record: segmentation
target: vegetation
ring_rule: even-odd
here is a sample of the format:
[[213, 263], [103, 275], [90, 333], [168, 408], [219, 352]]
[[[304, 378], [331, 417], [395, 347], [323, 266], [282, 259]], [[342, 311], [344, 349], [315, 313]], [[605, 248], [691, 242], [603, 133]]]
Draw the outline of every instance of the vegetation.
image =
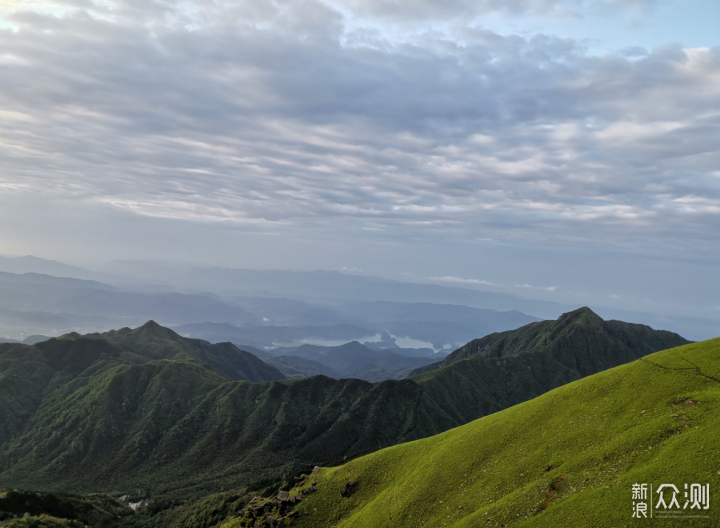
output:
[[562, 315], [555, 321], [543, 321], [529, 324], [515, 330], [490, 334], [482, 338], [473, 340], [447, 356], [443, 361], [417, 369], [411, 375], [417, 375], [450, 365], [458, 361], [477, 355], [489, 358], [504, 358], [529, 354], [547, 354], [549, 358], [585, 376], [638, 358], [657, 351], [690, 343], [685, 339], [672, 332], [654, 330], [645, 325], [627, 323], [613, 320], [605, 321], [588, 308], [584, 307]]
[[94, 494], [84, 497], [59, 493], [41, 493], [10, 489], [0, 490], [0, 522], [5, 527], [48, 527], [65, 526], [73, 528], [82, 528], [87, 525], [109, 528], [132, 525], [127, 523], [134, 512], [126, 505], [105, 495]]
[[322, 375], [337, 379], [343, 377], [333, 369], [315, 361], [296, 356], [288, 355], [282, 355], [280, 356], [269, 357], [262, 359], [268, 364], [273, 366], [282, 372], [288, 379], [299, 379], [318, 375]]
[[[127, 328], [102, 334], [89, 334], [81, 339], [98, 339], [108, 342], [114, 349], [119, 351], [123, 359], [127, 362], [165, 359], [182, 360], [194, 360], [217, 369], [231, 380], [242, 380], [254, 382], [272, 381], [285, 379], [284, 375], [275, 368], [267, 364], [252, 354], [239, 349], [230, 342], [213, 344], [199, 339], [183, 338], [171, 330], [150, 321], [141, 327], [134, 330]], [[60, 341], [80, 338], [77, 334], [62, 337]], [[56, 340], [52, 340], [47, 343], [56, 344]]]
[[[213, 363], [231, 369], [235, 357], [241, 357], [237, 349], [184, 338], [151, 322], [138, 329], [80, 336], [73, 334], [33, 345], [0, 344], [0, 486], [85, 493], [133, 494], [156, 502], [189, 499], [241, 489], [256, 481], [273, 481], [315, 465], [332, 465], [392, 445], [431, 436], [530, 399], [601, 368], [625, 361], [626, 356], [612, 355], [610, 360], [599, 361], [606, 352], [607, 329], [582, 309], [565, 317], [554, 338], [558, 346], [526, 354], [489, 358], [479, 354], [409, 380], [390, 380], [375, 384], [355, 379], [334, 380], [325, 377], [257, 383], [230, 380]], [[649, 330], [653, 348], [677, 338]], [[631, 335], [621, 336], [632, 344]]]
[[[317, 492], [307, 496], [295, 509], [300, 514], [284, 523], [299, 528], [325, 526], [361, 528], [438, 526], [607, 527], [653, 524], [649, 519], [633, 519], [632, 485], [674, 483], [682, 491], [684, 483], [710, 483], [710, 508], [699, 513], [711, 518], [657, 519], [664, 526], [717, 526], [720, 519], [720, 451], [720, 338], [668, 350], [560, 387], [540, 397], [435, 436], [385, 449], [336, 467], [325, 468], [316, 475]], [[241, 516], [222, 524], [224, 528], [243, 526]], [[351, 493], [341, 493], [353, 482]], [[646, 502], [657, 503], [657, 495]]]

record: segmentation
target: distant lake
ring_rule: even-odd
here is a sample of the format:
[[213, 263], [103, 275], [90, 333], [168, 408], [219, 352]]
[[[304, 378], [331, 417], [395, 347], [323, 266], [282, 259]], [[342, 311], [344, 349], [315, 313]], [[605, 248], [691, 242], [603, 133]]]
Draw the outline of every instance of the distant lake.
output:
[[[331, 347], [343, 345], [353, 341], [357, 341], [361, 343], [368, 342], [378, 342], [382, 341], [382, 335], [378, 334], [352, 339], [335, 339], [313, 338], [306, 338], [286, 343], [275, 343], [276, 346], [291, 347], [295, 347], [306, 344]], [[436, 352], [443, 350], [447, 351], [453, 348], [453, 344], [447, 344], [441, 349], [436, 349], [434, 345], [429, 342], [408, 337], [401, 337], [390, 334], [400, 348], [410, 348], [419, 349], [423, 348], [430, 349]]]
[[398, 346], [402, 348], [428, 348], [434, 350], [436, 349], [433, 344], [429, 342], [411, 338], [409, 337], [400, 337], [390, 334], [395, 341]]
[[278, 346], [296, 347], [304, 344], [308, 344], [320, 346], [325, 346], [329, 347], [340, 346], [353, 341], [357, 341], [361, 343], [366, 342], [379, 342], [382, 338], [381, 334], [377, 334], [353, 339], [334, 339], [312, 338], [306, 338], [288, 343], [277, 343]]

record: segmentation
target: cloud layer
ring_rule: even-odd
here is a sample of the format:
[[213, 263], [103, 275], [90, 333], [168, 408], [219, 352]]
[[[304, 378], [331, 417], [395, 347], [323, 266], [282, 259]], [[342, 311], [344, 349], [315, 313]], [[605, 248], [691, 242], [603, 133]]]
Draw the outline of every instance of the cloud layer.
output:
[[[534, 36], [500, 35], [459, 19], [499, 10], [550, 14], [577, 13], [595, 7], [612, 8], [618, 2], [563, 2], [550, 0], [414, 2], [410, 12], [389, 1], [323, 3], [313, 0], [209, 2], [62, 0], [48, 8], [4, 10], [5, 28], [0, 30], [0, 154], [3, 160], [0, 193], [14, 193], [18, 201], [71, 199], [81, 208], [83, 203], [121, 209], [139, 215], [231, 224], [246, 230], [321, 229], [366, 236], [474, 239], [480, 237], [532, 244], [587, 244], [637, 252], [669, 244], [695, 255], [715, 255], [720, 231], [720, 50], [668, 47], [591, 56], [581, 42], [540, 34]], [[419, 20], [415, 28], [398, 33], [383, 25], [385, 19]], [[622, 4], [637, 9], [651, 9], [650, 0]], [[421, 22], [430, 20], [444, 20], [442, 31]]]

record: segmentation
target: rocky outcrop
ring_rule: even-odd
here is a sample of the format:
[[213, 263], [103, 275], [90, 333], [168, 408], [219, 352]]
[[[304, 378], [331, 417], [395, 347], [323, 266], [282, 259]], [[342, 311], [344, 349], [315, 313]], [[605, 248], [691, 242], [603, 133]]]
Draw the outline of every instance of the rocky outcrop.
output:
[[[295, 478], [295, 486], [289, 491], [281, 491], [273, 498], [254, 497], [245, 508], [238, 512], [241, 528], [278, 528], [289, 525], [289, 521], [299, 513], [293, 508], [303, 500], [303, 496], [315, 492], [317, 488], [317, 481], [313, 479], [310, 485], [305, 485], [309, 477], [305, 475]], [[316, 474], [321, 469], [317, 467], [312, 471]]]
[[341, 491], [341, 496], [347, 498], [348, 498], [354, 493], [357, 482], [355, 481], [350, 481], [345, 484], [345, 485]]

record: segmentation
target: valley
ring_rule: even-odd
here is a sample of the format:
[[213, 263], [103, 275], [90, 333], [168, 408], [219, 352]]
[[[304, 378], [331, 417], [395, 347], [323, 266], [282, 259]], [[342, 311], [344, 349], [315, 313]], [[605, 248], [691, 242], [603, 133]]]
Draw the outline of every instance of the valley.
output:
[[[640, 325], [604, 321], [586, 308], [566, 314], [556, 321], [538, 323], [473, 342], [409, 378], [371, 383], [354, 378], [332, 379], [323, 374], [293, 380], [259, 358], [228, 343], [212, 344], [201, 340], [185, 338], [151, 321], [140, 327], [87, 335], [71, 334], [32, 345], [0, 344], [2, 423], [0, 434], [0, 482], [2, 486], [49, 491], [122, 493], [139, 489], [149, 496], [184, 501], [227, 490], [247, 488], [257, 481], [272, 481], [316, 465], [327, 466], [377, 450], [430, 437], [522, 403], [571, 382], [642, 357], [647, 353], [688, 343], [675, 333], [654, 331]], [[362, 344], [351, 344], [350, 349], [309, 347], [304, 359], [314, 357], [339, 370]], [[530, 334], [543, 347], [508, 348], [507, 343], [527, 341]], [[504, 343], [510, 353], [497, 353], [491, 343]]]
[[[30, 519], [46, 519], [46, 526], [271, 527], [281, 517], [284, 526], [427, 526], [558, 522], [545, 513], [558, 510], [577, 493], [595, 494], [599, 479], [607, 479], [604, 462], [593, 465], [593, 454], [607, 442], [602, 435], [596, 438], [582, 427], [608, 429], [607, 414], [614, 405], [625, 413], [634, 406], [607, 400], [594, 413], [589, 406], [597, 393], [624, 395], [624, 378], [642, 374], [611, 374], [646, 372], [651, 400], [678, 390], [674, 401], [705, 401], [672, 383], [655, 394], [654, 370], [640, 370], [658, 353], [668, 361], [685, 349], [703, 359], [702, 382], [712, 382], [714, 341], [694, 344], [674, 332], [603, 318], [586, 306], [546, 321], [518, 312], [423, 302], [355, 301], [336, 304], [261, 297], [131, 291], [86, 279], [65, 279], [37, 274], [0, 274], [5, 304], [35, 332], [0, 341], [0, 511], [11, 527], [26, 526], [17, 517], [21, 502], [32, 505]], [[164, 325], [154, 320], [110, 330], [101, 328], [113, 319], [156, 313]], [[72, 324], [71, 331], [52, 337], [39, 333], [53, 328], [37, 324], [50, 316]], [[638, 442], [658, 447], [675, 439], [642, 437]], [[562, 450], [583, 438], [580, 454]], [[544, 497], [531, 491], [550, 481]], [[404, 348], [399, 343], [428, 343], [422, 348]], [[674, 368], [686, 381], [691, 367]], [[575, 409], [567, 394], [582, 394]], [[622, 435], [611, 441], [633, 448]], [[573, 437], [559, 425], [566, 419]]]

